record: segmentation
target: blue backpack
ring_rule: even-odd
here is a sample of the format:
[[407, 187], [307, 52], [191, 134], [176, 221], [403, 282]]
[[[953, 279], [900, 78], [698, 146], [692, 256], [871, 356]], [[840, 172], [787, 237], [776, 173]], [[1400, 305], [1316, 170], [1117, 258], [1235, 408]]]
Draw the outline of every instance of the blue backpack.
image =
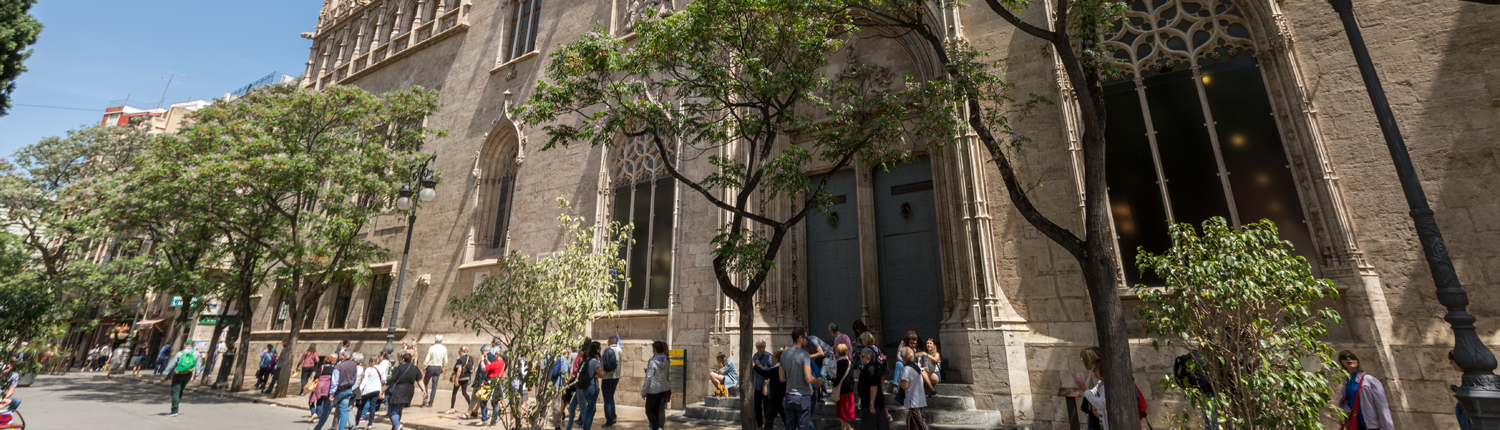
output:
[[614, 372], [618, 367], [618, 358], [617, 358], [613, 348], [606, 348], [602, 355], [603, 359], [601, 368], [606, 372]]

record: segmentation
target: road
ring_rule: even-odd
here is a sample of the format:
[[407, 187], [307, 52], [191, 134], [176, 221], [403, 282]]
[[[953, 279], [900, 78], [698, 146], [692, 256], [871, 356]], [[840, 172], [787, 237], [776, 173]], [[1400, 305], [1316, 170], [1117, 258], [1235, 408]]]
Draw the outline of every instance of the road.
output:
[[165, 383], [143, 383], [127, 380], [104, 380], [100, 373], [70, 373], [62, 376], [41, 375], [33, 386], [17, 388], [14, 396], [23, 400], [20, 410], [27, 422], [27, 429], [78, 429], [101, 428], [127, 430], [192, 429], [300, 429], [310, 427], [303, 412], [290, 408], [244, 402], [211, 394], [185, 393], [178, 417], [163, 416], [170, 411], [170, 386]]

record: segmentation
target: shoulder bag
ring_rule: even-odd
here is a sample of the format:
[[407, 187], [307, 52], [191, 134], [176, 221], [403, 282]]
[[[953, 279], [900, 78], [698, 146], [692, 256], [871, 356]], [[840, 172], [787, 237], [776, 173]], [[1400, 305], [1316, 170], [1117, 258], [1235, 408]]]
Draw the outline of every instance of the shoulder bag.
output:
[[392, 379], [386, 388], [381, 392], [386, 396], [392, 396], [394, 387], [404, 376], [406, 374], [415, 366], [408, 364], [408, 367], [403, 371], [401, 375], [396, 378]]
[[1360, 411], [1359, 404], [1360, 406], [1359, 395], [1362, 388], [1362, 381], [1366, 375], [1361, 374], [1357, 382], [1355, 395], [1349, 399], [1351, 410], [1343, 424], [1342, 428], [1346, 430], [1360, 430], [1358, 415]]
[[[854, 369], [852, 363], [846, 367], [846, 369], [843, 376], [839, 378], [838, 382], [831, 387], [831, 392], [830, 397], [837, 400], [842, 394], [841, 390], [842, 386]], [[835, 369], [837, 369], [837, 365], [835, 362]]]

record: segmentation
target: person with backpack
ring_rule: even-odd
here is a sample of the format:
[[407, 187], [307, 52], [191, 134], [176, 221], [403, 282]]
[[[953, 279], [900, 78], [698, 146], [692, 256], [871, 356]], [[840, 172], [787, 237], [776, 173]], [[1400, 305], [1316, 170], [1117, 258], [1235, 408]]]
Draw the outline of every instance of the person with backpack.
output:
[[[589, 343], [585, 351], [574, 386], [575, 392], [575, 401], [578, 405], [579, 423], [582, 430], [589, 430], [592, 425], [599, 393], [598, 380], [602, 379], [604, 373], [600, 361], [600, 352], [601, 348], [599, 342], [595, 341]], [[573, 422], [569, 422], [568, 430], [572, 429]]]
[[[1196, 389], [1211, 401], [1216, 395], [1206, 371], [1206, 365], [1201, 352], [1194, 350], [1175, 358], [1173, 368], [1173, 374], [1179, 385], [1185, 389]], [[1214, 403], [1210, 402], [1203, 412], [1204, 430], [1218, 430], [1217, 414]]]
[[554, 399], [550, 416], [554, 430], [561, 430], [565, 416], [564, 411], [565, 405], [571, 404], [573, 392], [570, 388], [571, 368], [571, 354], [564, 354], [555, 358], [549, 373], [549, 378], [556, 387], [561, 387], [562, 393]]
[[604, 403], [605, 422], [602, 427], [613, 427], [617, 418], [615, 407], [615, 394], [621, 374], [620, 367], [620, 358], [623, 354], [619, 343], [621, 338], [617, 335], [608, 339], [609, 345], [602, 353], [601, 365], [603, 372], [603, 378], [601, 382], [601, 393]]
[[1343, 350], [1338, 353], [1338, 359], [1341, 366], [1349, 375], [1343, 391], [1343, 396], [1337, 406], [1348, 415], [1342, 427], [1346, 429], [1371, 430], [1391, 430], [1395, 428], [1392, 421], [1383, 384], [1376, 378], [1364, 372], [1358, 358], [1352, 351]]
[[[1085, 379], [1074, 373], [1072, 376], [1086, 401], [1079, 408], [1088, 415], [1088, 430], [1108, 430], [1108, 422], [1102, 371], [1102, 351], [1097, 347], [1088, 347], [1080, 352], [1080, 358], [1090, 373], [1088, 377], [1095, 382], [1088, 384]], [[1144, 420], [1147, 415], [1147, 404], [1137, 385], [1135, 389], [1139, 416]]]
[[183, 391], [186, 385], [191, 381], [198, 364], [198, 357], [197, 352], [192, 346], [194, 342], [190, 339], [184, 342], [184, 347], [172, 358], [168, 367], [172, 373], [170, 377], [171, 385], [171, 411], [165, 416], [174, 417], [179, 416], [179, 407]]

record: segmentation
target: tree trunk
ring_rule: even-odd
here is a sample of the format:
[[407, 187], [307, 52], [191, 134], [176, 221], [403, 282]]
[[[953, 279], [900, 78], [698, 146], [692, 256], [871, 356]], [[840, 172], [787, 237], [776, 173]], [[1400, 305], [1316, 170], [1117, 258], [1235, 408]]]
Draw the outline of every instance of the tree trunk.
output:
[[292, 352], [295, 348], [297, 339], [303, 324], [301, 320], [302, 314], [299, 304], [299, 300], [290, 300], [288, 313], [287, 324], [291, 324], [287, 340], [287, 346], [283, 348], [282, 356], [279, 362], [282, 363], [281, 370], [276, 376], [276, 388], [271, 394], [272, 398], [286, 397], [291, 371], [301, 363], [293, 363]]
[[253, 318], [253, 309], [250, 305], [250, 298], [253, 286], [243, 285], [240, 289], [240, 297], [238, 301], [240, 320], [238, 328], [240, 331], [238, 351], [235, 368], [232, 374], [232, 384], [230, 388], [231, 393], [243, 390], [243, 383], [245, 378], [247, 358], [249, 356], [251, 325]]
[[[222, 316], [225, 313], [221, 312], [221, 318], [215, 325], [214, 331], [210, 341], [205, 369], [205, 373], [200, 380], [200, 386], [207, 386], [212, 372], [216, 366], [214, 361], [219, 355], [217, 350], [217, 346], [225, 330]], [[229, 305], [234, 303], [232, 299], [225, 306], [226, 312]]]
[[753, 387], [754, 372], [751, 360], [753, 348], [753, 335], [754, 303], [752, 294], [742, 294], [734, 300], [738, 308], [739, 339], [737, 343], [739, 350], [738, 356], [739, 386], [741, 427], [745, 430], [756, 430], [756, 421], [754, 405], [754, 393], [757, 387]]

